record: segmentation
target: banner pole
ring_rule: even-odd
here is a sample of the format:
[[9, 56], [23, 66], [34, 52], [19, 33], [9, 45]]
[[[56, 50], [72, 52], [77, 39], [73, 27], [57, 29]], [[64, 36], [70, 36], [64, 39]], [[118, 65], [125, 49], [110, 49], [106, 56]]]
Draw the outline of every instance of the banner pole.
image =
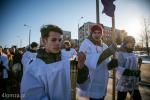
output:
[[[117, 70], [113, 69], [113, 80], [112, 93], [112, 97], [113, 95], [112, 100], [115, 100], [115, 93], [116, 87], [115, 89], [116, 85], [116, 71]], [[112, 39], [113, 43], [116, 43], [115, 38], [116, 38], [115, 33], [115, 14], [112, 18]], [[114, 53], [113, 58], [115, 58], [115, 54]]]

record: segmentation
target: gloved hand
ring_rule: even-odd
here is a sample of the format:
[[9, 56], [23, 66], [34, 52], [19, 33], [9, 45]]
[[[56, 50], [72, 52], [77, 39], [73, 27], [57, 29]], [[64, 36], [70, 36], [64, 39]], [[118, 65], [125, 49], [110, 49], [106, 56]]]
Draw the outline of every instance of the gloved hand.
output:
[[131, 71], [130, 69], [125, 69], [123, 73], [123, 75], [128, 76], [130, 75]]
[[84, 68], [84, 63], [86, 59], [86, 55], [82, 52], [79, 52], [77, 56], [78, 56], [78, 66], [77, 64], [78, 68], [78, 69], [82, 69], [83, 66]]
[[82, 84], [88, 79], [89, 71], [88, 67], [84, 65], [85, 66], [81, 68], [83, 69], [78, 69], [77, 82], [78, 84]]
[[138, 70], [135, 70], [125, 69], [123, 73], [124, 76], [133, 76], [140, 77], [140, 72], [142, 71]]
[[112, 60], [108, 63], [107, 68], [108, 66], [108, 70], [110, 70], [117, 67], [118, 65], [118, 60], [115, 58], [111, 59]]

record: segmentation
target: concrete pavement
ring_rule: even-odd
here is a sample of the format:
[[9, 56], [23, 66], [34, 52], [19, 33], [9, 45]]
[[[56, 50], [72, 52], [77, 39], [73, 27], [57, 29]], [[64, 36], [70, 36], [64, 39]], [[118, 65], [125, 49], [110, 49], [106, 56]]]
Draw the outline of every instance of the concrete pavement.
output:
[[[141, 69], [141, 79], [142, 81], [140, 83], [140, 89], [139, 87], [141, 95], [143, 100], [150, 100], [150, 64], [142, 64]], [[105, 98], [105, 100], [112, 100], [112, 78], [109, 78], [109, 81], [107, 89], [107, 94]], [[78, 94], [77, 96], [77, 100], [89, 100], [89, 99], [85, 97], [80, 97]], [[128, 93], [126, 100], [130, 100], [130, 96]], [[116, 94], [116, 98], [117, 100], [117, 96]]]

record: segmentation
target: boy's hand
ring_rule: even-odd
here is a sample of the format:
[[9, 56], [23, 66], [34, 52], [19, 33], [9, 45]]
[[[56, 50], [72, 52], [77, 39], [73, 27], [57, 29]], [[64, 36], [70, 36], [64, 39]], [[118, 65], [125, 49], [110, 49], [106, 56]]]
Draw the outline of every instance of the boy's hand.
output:
[[82, 52], [79, 52], [78, 55], [78, 65], [77, 65], [79, 69], [82, 69], [84, 67], [84, 63], [86, 59], [86, 55]]

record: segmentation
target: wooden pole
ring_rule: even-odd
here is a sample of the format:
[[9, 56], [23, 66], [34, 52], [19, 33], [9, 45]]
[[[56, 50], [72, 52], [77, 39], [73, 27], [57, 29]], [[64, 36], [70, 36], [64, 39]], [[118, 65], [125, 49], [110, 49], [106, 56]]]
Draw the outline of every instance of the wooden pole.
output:
[[[113, 95], [112, 100], [115, 100], [115, 92], [116, 88], [115, 90], [116, 84], [116, 71], [117, 70], [113, 69], [113, 80], [112, 93], [112, 97]], [[112, 39], [113, 43], [117, 42], [115, 40], [116, 37], [115, 36], [115, 14], [112, 18]], [[114, 53], [113, 58], [115, 58], [115, 54]]]
[[71, 87], [71, 100], [76, 100], [76, 89], [77, 75], [77, 62], [74, 60], [73, 59], [70, 63], [70, 73]]
[[99, 18], [99, 0], [96, 0], [96, 23], [99, 24], [100, 23]]

